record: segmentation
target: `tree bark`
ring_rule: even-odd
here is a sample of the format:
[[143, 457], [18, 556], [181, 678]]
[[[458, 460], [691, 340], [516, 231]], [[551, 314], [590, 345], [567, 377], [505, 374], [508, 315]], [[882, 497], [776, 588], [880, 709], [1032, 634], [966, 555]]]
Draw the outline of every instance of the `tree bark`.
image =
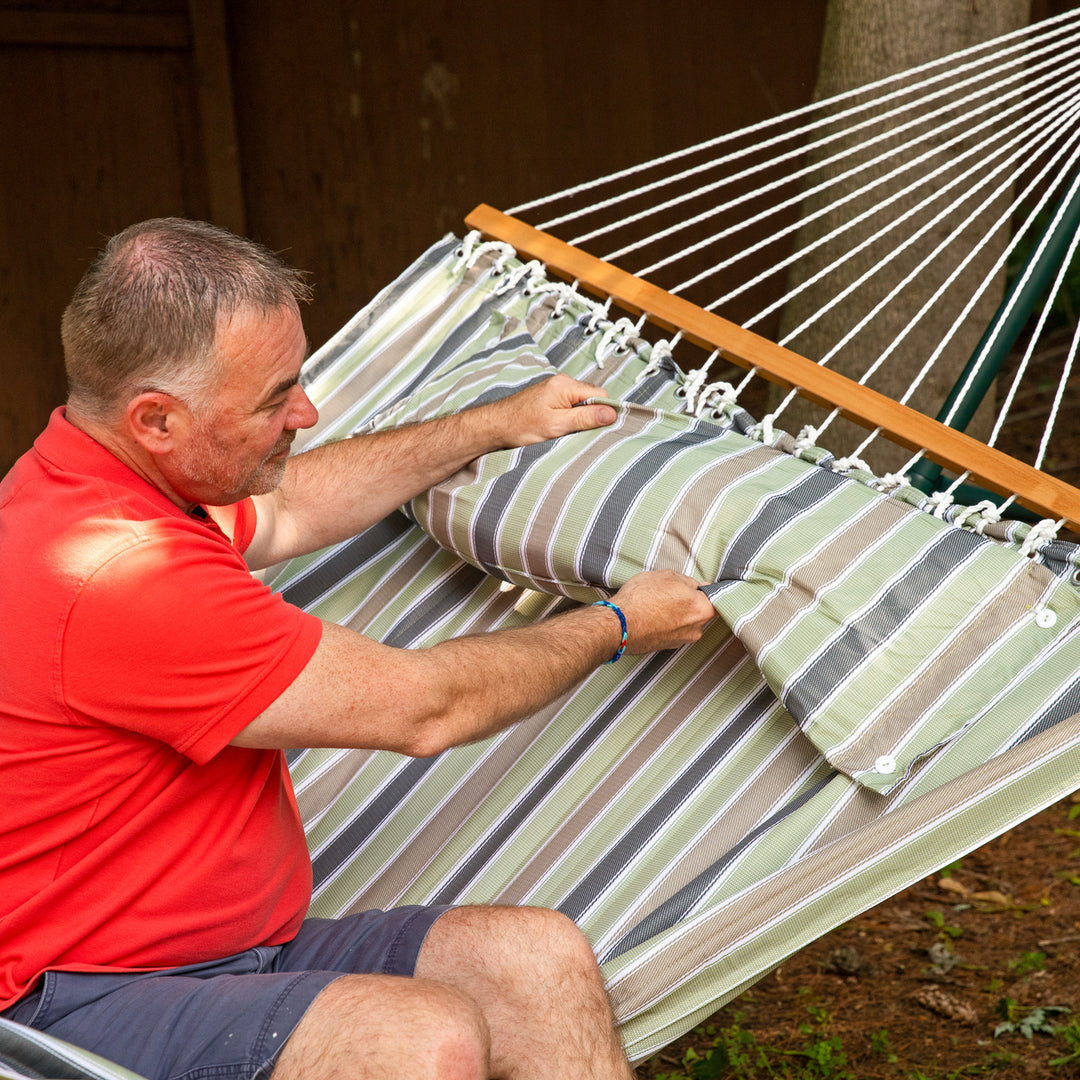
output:
[[[1030, 0], [829, 0], [815, 98], [819, 100], [1025, 26], [1030, 18]], [[879, 271], [828, 314], [788, 343], [793, 350], [818, 361], [919, 262], [968, 211], [963, 207], [932, 228], [922, 240]], [[922, 319], [869, 385], [899, 400], [915, 374], [943, 339], [963, 301], [972, 295], [1009, 239], [1003, 230], [948, 291], [956, 300]], [[831, 367], [857, 379], [894, 340], [965, 252], [959, 250], [909, 285], [829, 362]], [[923, 211], [786, 304], [781, 326], [781, 340], [857, 277], [883, 263], [885, 257], [941, 208]], [[936, 414], [1001, 299], [1003, 282], [999, 274], [993, 288], [984, 293], [910, 404], [924, 412]], [[917, 193], [908, 193], [857, 228], [815, 250], [793, 268], [790, 284], [796, 286], [882, 226], [888, 214], [894, 220], [920, 201]], [[802, 226], [795, 243], [803, 248], [874, 202], [879, 202], [911, 182], [911, 172], [885, 182], [866, 201], [854, 202]], [[842, 147], [854, 149], [853, 156], [827, 168], [833, 176], [902, 143], [904, 136], [893, 136], [867, 150], [867, 135], [891, 130], [886, 124], [845, 138]], [[867, 433], [840, 420], [821, 441], [836, 453], [849, 453]], [[877, 440], [868, 458], [878, 473], [898, 469], [911, 454]], [[819, 424], [825, 413], [801, 402], [782, 413], [778, 424], [795, 433], [805, 423]], [[916, 152], [897, 149], [898, 156], [845, 181], [840, 190], [845, 194], [880, 176]], [[989, 413], [981, 413], [967, 430], [977, 436], [988, 433]], [[1007, 204], [1004, 196], [978, 220], [991, 221]], [[822, 204], [820, 196], [805, 201], [804, 218]], [[969, 230], [972, 239], [980, 234], [978, 221]], [[961, 148], [946, 152], [955, 157]]]

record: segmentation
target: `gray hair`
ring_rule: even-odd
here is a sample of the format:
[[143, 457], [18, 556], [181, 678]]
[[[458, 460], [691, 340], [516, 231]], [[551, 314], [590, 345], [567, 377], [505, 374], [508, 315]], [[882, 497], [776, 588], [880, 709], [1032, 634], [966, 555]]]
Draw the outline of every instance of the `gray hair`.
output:
[[81, 279], [61, 321], [70, 402], [95, 420], [113, 420], [129, 399], [149, 389], [165, 392], [198, 409], [206, 403], [221, 371], [214, 344], [218, 325], [243, 309], [269, 311], [310, 301], [311, 291], [302, 272], [289, 266], [268, 248], [207, 223], [178, 218], [159, 218], [133, 225], [111, 238]]

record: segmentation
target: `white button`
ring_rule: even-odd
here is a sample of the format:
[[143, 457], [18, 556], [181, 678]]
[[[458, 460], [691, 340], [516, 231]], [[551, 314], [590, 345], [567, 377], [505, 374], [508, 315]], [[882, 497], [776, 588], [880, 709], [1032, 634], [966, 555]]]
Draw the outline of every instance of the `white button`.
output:
[[874, 767], [876, 772], [883, 775], [890, 775], [896, 771], [897, 765], [895, 758], [890, 755], [882, 755], [877, 758]]
[[1057, 621], [1057, 617], [1055, 612], [1047, 608], [1043, 608], [1037, 612], [1035, 620], [1038, 626], [1042, 628], [1047, 629], [1054, 627]]

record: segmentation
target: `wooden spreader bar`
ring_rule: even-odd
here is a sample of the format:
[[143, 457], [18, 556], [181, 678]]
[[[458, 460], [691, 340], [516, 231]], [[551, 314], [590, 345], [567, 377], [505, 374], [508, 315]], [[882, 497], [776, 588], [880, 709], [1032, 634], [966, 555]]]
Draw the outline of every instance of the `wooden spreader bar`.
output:
[[524, 260], [537, 259], [555, 276], [578, 283], [584, 289], [636, 315], [641, 315], [668, 331], [680, 331], [685, 338], [711, 351], [718, 348], [725, 359], [747, 369], [755, 368], [765, 378], [785, 388], [797, 388], [801, 396], [822, 406], [839, 409], [842, 415], [868, 429], [880, 428], [891, 440], [913, 451], [922, 449], [930, 460], [955, 473], [969, 472], [971, 481], [1005, 497], [1016, 493], [1018, 502], [1044, 517], [1066, 519], [1073, 529], [1080, 529], [1080, 490], [943, 424], [674, 295], [482, 203], [466, 219], [466, 224], [487, 238], [511, 244]]

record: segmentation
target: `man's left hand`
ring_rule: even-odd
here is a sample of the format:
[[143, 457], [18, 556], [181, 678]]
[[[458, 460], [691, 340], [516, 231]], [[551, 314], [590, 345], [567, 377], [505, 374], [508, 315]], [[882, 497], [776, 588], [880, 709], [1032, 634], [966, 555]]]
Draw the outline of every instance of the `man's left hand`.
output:
[[606, 396], [604, 389], [561, 374], [556, 374], [506, 398], [482, 407], [487, 410], [495, 441], [504, 448], [524, 446], [575, 432], [600, 428], [614, 423], [618, 413], [610, 404], [582, 404], [586, 399]]

